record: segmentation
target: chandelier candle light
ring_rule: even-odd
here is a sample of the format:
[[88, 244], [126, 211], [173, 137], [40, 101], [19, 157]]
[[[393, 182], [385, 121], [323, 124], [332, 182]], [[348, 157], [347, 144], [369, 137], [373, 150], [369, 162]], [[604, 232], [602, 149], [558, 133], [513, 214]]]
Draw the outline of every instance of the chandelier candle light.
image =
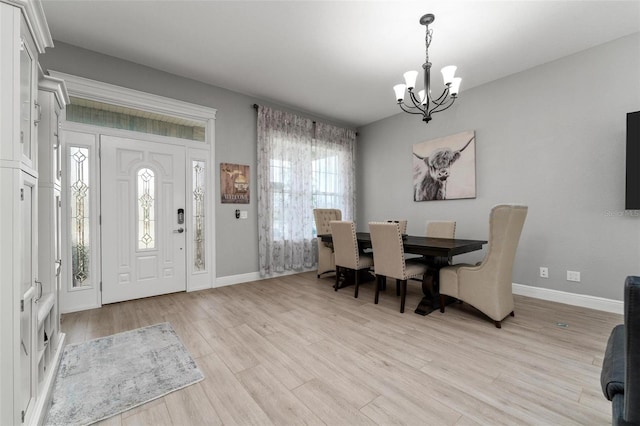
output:
[[[429, 56], [428, 49], [430, 45], [433, 31], [429, 29], [429, 24], [433, 23], [435, 16], [432, 14], [426, 14], [420, 18], [420, 24], [426, 26], [426, 60], [422, 67], [424, 70], [424, 89], [419, 91], [417, 96], [414, 92], [418, 71], [409, 71], [404, 74], [405, 84], [399, 84], [394, 86], [397, 103], [403, 111], [412, 114], [418, 114], [423, 116], [423, 122], [428, 123], [431, 119], [431, 115], [445, 110], [452, 106], [458, 95], [461, 79], [454, 76], [457, 67], [453, 65], [447, 66], [441, 69], [445, 86], [443, 93], [436, 99], [431, 98], [430, 76], [431, 62], [429, 62]], [[411, 104], [404, 101], [405, 95], [405, 90], [408, 91]]]

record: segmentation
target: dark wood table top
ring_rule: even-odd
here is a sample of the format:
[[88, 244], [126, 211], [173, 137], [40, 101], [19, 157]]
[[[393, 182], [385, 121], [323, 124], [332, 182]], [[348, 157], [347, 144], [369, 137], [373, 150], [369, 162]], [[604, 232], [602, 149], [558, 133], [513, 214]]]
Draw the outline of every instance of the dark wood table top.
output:
[[[456, 239], [436, 238], [421, 236], [414, 236], [408, 235], [403, 237], [405, 253], [416, 254], [425, 256], [442, 257], [449, 257], [478, 250], [488, 241], [480, 240]], [[358, 232], [356, 234], [359, 246], [363, 249], [367, 248], [371, 248], [371, 240], [370, 233], [366, 232]], [[332, 238], [330, 234], [319, 235], [323, 242], [331, 242]]]

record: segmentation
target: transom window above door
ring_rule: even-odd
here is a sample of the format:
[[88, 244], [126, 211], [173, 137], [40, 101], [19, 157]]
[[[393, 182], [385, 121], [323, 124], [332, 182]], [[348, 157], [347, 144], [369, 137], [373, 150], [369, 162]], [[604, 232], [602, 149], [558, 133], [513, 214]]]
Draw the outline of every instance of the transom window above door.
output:
[[99, 126], [133, 131], [190, 140], [201, 142], [205, 142], [205, 123], [167, 115], [76, 97], [70, 96], [71, 103], [66, 107], [66, 120], [74, 122]]

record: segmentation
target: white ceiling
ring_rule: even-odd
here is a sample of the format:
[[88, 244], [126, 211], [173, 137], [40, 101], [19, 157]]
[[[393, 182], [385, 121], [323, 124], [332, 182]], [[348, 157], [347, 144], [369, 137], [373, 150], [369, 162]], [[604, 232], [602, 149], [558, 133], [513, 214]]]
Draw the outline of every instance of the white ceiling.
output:
[[402, 74], [409, 69], [419, 70], [425, 59], [424, 27], [417, 22], [424, 13], [434, 13], [433, 39], [429, 52], [433, 65], [432, 82], [434, 95], [442, 83], [439, 69], [446, 65], [456, 64], [462, 83], [459, 103], [463, 102], [465, 90], [635, 32], [640, 31], [640, 1], [368, 1], [267, 1], [157, 0], [153, 1], [79, 0], [42, 0], [54, 40], [82, 47], [352, 125], [359, 126], [399, 113], [392, 90], [394, 84], [402, 82]]

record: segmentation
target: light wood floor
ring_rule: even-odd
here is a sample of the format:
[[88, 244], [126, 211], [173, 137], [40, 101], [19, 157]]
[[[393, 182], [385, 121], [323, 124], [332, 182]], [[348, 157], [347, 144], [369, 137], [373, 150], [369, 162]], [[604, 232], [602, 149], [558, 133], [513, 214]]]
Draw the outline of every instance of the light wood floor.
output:
[[[317, 279], [314, 272], [190, 293], [181, 293], [109, 305], [99, 309], [63, 315], [61, 324], [70, 344], [165, 321], [170, 322], [207, 378], [203, 381], [102, 422], [109, 425], [246, 425], [251, 424], [280, 425], [303, 424], [354, 425], [358, 424], [463, 425], [524, 425], [579, 425], [610, 424], [610, 404], [601, 394], [599, 379], [602, 359], [609, 331], [623, 316], [516, 296], [515, 318], [507, 317], [501, 330], [468, 305], [451, 305], [444, 314], [436, 312], [424, 317], [412, 313], [421, 295], [418, 282], [409, 283], [406, 313], [399, 314], [399, 301], [392, 285], [380, 296], [380, 305], [373, 305], [373, 282], [361, 286], [359, 298], [354, 300], [352, 287], [333, 292], [331, 277]], [[557, 327], [557, 322], [568, 323], [568, 328]]]

